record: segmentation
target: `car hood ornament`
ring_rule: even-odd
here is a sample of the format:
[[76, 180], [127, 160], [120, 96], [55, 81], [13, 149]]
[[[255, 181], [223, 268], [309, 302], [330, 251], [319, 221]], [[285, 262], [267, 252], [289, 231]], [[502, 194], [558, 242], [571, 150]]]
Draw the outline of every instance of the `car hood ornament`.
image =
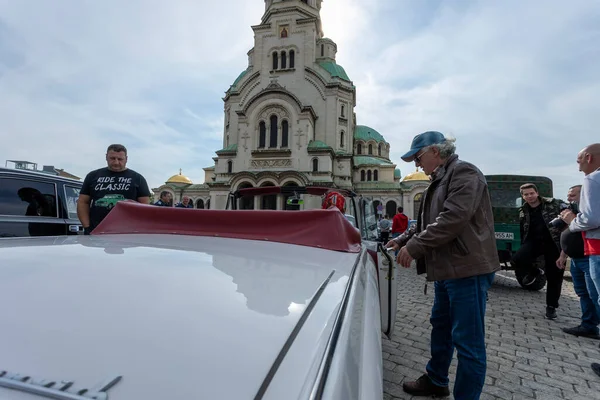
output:
[[122, 376], [116, 376], [98, 384], [89, 389], [85, 388], [77, 389], [73, 388], [74, 381], [63, 380], [59, 382], [55, 381], [43, 380], [34, 379], [30, 376], [12, 373], [0, 370], [0, 387], [16, 390], [37, 395], [43, 397], [60, 400], [87, 400], [91, 399], [98, 400], [108, 400], [108, 395], [107, 391], [121, 380]]

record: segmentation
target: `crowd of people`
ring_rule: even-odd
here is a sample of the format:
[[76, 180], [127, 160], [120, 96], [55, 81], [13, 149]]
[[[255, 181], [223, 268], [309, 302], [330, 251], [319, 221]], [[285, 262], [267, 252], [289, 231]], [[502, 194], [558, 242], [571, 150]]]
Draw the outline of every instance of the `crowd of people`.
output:
[[[455, 153], [455, 140], [435, 131], [428, 131], [413, 137], [410, 150], [401, 157], [405, 162], [413, 162], [430, 176], [430, 184], [424, 193], [416, 223], [408, 229], [408, 220], [401, 206], [391, 222], [387, 214], [379, 223], [383, 239], [393, 238], [385, 245], [396, 250], [396, 261], [406, 269], [415, 261], [418, 274], [426, 274], [427, 281], [434, 282], [434, 302], [431, 314], [431, 357], [422, 376], [418, 380], [402, 384], [404, 391], [415, 396], [449, 396], [448, 372], [455, 348], [458, 354], [458, 365], [453, 392], [455, 400], [475, 400], [480, 398], [486, 374], [485, 318], [487, 293], [500, 266], [496, 246], [492, 207], [485, 177], [476, 166], [460, 159]], [[570, 268], [575, 290], [580, 299], [582, 313], [580, 326], [562, 329], [569, 334], [599, 339], [600, 305], [600, 143], [586, 146], [577, 156], [577, 164], [585, 176], [582, 184], [571, 187], [567, 196], [570, 205], [565, 208], [560, 200], [541, 197], [535, 184], [522, 185], [520, 189], [524, 203], [520, 210], [521, 232], [521, 246], [514, 256], [514, 265], [525, 272], [524, 285], [531, 284], [542, 275], [547, 277], [546, 318], [556, 320], [567, 257], [571, 260]], [[77, 212], [86, 234], [90, 233], [111, 210], [114, 198], [134, 200], [146, 204], [150, 204], [150, 190], [143, 176], [127, 167], [127, 149], [121, 145], [109, 145], [106, 155], [107, 167], [90, 172], [84, 180], [77, 206]], [[331, 194], [325, 197], [323, 208], [337, 207], [344, 213], [343, 198]], [[172, 206], [171, 193], [163, 191], [155, 206]], [[193, 208], [189, 198], [185, 197], [174, 207]], [[592, 363], [591, 369], [600, 376], [600, 363]], [[542, 269], [534, 261], [541, 256], [545, 259]]]
[[[420, 379], [403, 383], [403, 391], [416, 396], [446, 396], [450, 395], [448, 373], [454, 350], [457, 349], [458, 363], [453, 392], [455, 400], [476, 400], [480, 398], [486, 375], [485, 317], [487, 293], [500, 266], [497, 253], [492, 207], [485, 177], [477, 167], [458, 158], [453, 140], [438, 132], [430, 131], [415, 136], [408, 152], [401, 157], [404, 161], [413, 162], [430, 176], [430, 184], [424, 193], [416, 224], [385, 245], [397, 249], [397, 263], [407, 268], [416, 260], [417, 273], [427, 275], [427, 281], [434, 281], [434, 302], [431, 314], [431, 357]], [[541, 197], [535, 184], [522, 185], [520, 190], [524, 203], [520, 210], [521, 246], [514, 256], [514, 266], [525, 273], [523, 285], [530, 285], [543, 274], [547, 276], [546, 318], [556, 320], [567, 256], [571, 258], [571, 266], [576, 293], [580, 298], [582, 312], [581, 325], [563, 329], [567, 334], [598, 338], [600, 277], [600, 144], [592, 144], [580, 151], [577, 157], [578, 169], [585, 174], [583, 184], [570, 187], [568, 198], [571, 204], [564, 208], [560, 200]], [[591, 363], [592, 370], [600, 377], [600, 363]], [[535, 259], [544, 257], [544, 268], [536, 267]]]

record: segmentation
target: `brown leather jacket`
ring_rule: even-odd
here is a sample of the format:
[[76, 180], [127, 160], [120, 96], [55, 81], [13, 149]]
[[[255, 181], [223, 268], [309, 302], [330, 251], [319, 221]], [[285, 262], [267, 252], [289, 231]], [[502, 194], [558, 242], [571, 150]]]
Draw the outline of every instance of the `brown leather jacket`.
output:
[[427, 281], [435, 281], [470, 277], [498, 271], [500, 266], [496, 245], [492, 208], [486, 180], [481, 171], [473, 165], [458, 159], [458, 155], [453, 155], [433, 173], [431, 183], [425, 192], [416, 225], [407, 232], [394, 240], [399, 244], [405, 245], [408, 252], [417, 262], [417, 272], [421, 274], [427, 272]]

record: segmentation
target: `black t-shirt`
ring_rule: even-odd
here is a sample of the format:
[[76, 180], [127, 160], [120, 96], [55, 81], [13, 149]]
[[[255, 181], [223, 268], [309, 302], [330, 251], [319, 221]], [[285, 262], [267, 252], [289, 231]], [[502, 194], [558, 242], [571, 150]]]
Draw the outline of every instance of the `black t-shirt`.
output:
[[534, 208], [530, 208], [530, 230], [527, 238], [531, 240], [542, 241], [546, 240], [549, 235], [549, 232], [545, 224], [542, 213], [542, 206], [541, 204]]
[[140, 197], [146, 197], [150, 196], [150, 191], [147, 183], [144, 177], [140, 174], [130, 169], [119, 172], [114, 172], [106, 167], [90, 172], [86, 177], [83, 183], [80, 193], [91, 197], [90, 212], [90, 228], [94, 229], [108, 214], [119, 200], [136, 200]]
[[571, 258], [581, 258], [585, 257], [584, 250], [584, 244], [583, 237], [581, 232], [571, 232], [567, 227], [561, 234], [560, 242], [562, 250]]

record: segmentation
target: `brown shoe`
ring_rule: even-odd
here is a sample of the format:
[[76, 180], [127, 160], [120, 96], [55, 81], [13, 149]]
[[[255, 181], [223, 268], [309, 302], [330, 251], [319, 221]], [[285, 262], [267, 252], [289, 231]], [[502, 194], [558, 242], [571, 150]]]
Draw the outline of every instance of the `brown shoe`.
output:
[[446, 397], [450, 395], [449, 388], [435, 385], [428, 376], [427, 374], [424, 374], [415, 381], [403, 383], [403, 390], [407, 393], [418, 396]]

